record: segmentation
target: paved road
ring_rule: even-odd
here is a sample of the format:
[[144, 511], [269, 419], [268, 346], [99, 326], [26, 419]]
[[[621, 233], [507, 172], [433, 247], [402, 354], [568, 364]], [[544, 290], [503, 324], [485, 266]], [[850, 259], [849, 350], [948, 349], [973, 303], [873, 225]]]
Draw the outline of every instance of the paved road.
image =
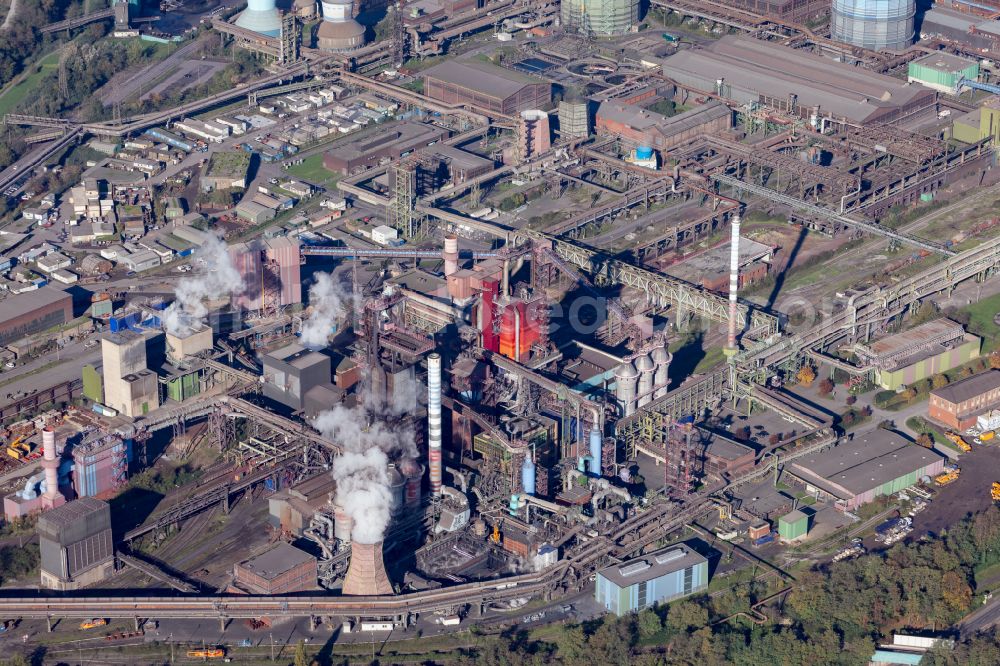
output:
[[162, 61], [140, 69], [122, 82], [113, 80], [95, 93], [100, 96], [105, 107], [110, 107], [139, 93], [142, 88], [147, 89], [168, 73], [194, 54], [209, 38], [207, 33], [204, 37], [190, 41], [179, 48]]

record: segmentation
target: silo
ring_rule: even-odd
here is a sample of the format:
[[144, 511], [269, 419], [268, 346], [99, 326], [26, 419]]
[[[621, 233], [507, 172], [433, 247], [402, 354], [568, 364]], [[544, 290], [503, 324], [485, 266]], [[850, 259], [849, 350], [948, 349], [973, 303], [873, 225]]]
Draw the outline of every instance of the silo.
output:
[[342, 542], [347, 543], [351, 542], [351, 537], [353, 526], [353, 520], [341, 506], [337, 505], [334, 508], [334, 523], [335, 537]]
[[387, 471], [392, 500], [391, 501], [391, 509], [392, 513], [398, 513], [402, 508], [404, 503], [406, 480], [397, 468], [395, 464], [389, 463]]
[[275, 0], [248, 0], [248, 7], [240, 14], [235, 23], [239, 27], [271, 37], [279, 37], [281, 29], [281, 20], [277, 10]]
[[632, 28], [638, 25], [640, 17], [640, 0], [564, 0], [561, 4], [561, 21], [567, 30], [579, 32], [589, 36], [603, 37], [627, 34]]
[[648, 354], [643, 354], [636, 359], [635, 366], [639, 372], [638, 391], [638, 406], [641, 407], [649, 403], [652, 399], [652, 393], [654, 386], [655, 367], [654, 363]]
[[526, 456], [521, 468], [522, 486], [523, 493], [529, 495], [534, 495], [536, 488], [536, 467], [530, 456]]
[[903, 50], [913, 42], [914, 32], [915, 0], [832, 0], [831, 35], [833, 39], [848, 44], [873, 50]]
[[655, 365], [654, 384], [655, 391], [654, 398], [658, 398], [667, 393], [669, 382], [669, 366], [673, 356], [668, 351], [665, 346], [656, 346], [651, 353], [651, 357]]
[[323, 20], [317, 32], [317, 44], [320, 49], [332, 51], [348, 51], [364, 45], [365, 39], [365, 29], [353, 17], [353, 0], [322, 0]]
[[618, 366], [615, 371], [616, 391], [616, 395], [623, 416], [630, 416], [635, 410], [636, 393], [639, 374], [634, 365], [629, 362]]

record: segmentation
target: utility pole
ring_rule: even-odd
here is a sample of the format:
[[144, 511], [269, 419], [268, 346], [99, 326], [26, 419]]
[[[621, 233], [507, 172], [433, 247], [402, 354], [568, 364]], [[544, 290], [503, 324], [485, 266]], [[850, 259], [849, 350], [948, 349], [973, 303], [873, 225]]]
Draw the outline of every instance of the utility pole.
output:
[[270, 660], [273, 662], [275, 658], [274, 655], [274, 648], [273, 633], [269, 633], [270, 643]]

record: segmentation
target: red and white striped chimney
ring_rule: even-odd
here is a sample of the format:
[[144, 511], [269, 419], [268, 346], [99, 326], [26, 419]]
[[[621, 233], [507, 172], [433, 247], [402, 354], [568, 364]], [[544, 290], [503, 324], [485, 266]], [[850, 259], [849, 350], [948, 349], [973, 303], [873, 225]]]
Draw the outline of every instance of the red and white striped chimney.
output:
[[731, 224], [730, 280], [729, 285], [729, 308], [728, 335], [726, 351], [727, 355], [734, 355], [738, 351], [737, 340], [738, 299], [739, 265], [739, 249], [741, 220], [738, 214], [733, 217]]
[[427, 381], [428, 391], [428, 448], [430, 489], [433, 496], [440, 496], [442, 484], [442, 428], [441, 405], [441, 356], [437, 353], [431, 353], [428, 357], [428, 377]]

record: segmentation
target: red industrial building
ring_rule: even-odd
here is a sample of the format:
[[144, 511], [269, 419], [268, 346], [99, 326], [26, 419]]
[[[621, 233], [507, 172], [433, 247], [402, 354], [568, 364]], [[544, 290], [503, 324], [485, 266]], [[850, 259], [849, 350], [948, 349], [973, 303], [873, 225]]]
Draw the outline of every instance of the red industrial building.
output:
[[492, 113], [513, 117], [522, 111], [530, 109], [547, 109], [551, 104], [551, 83], [511, 70], [488, 63], [470, 60], [452, 60], [426, 70], [423, 74], [424, 94], [431, 98], [451, 104], [463, 104]]
[[931, 419], [957, 430], [962, 431], [975, 425], [978, 416], [996, 408], [1000, 408], [1000, 371], [992, 370], [956, 382], [931, 391], [928, 406], [928, 414]]
[[482, 336], [482, 348], [498, 353], [518, 362], [525, 360], [533, 345], [541, 340], [545, 322], [546, 307], [543, 296], [527, 301], [515, 298], [500, 298], [500, 281], [489, 279], [482, 281], [483, 287], [482, 300], [478, 307], [477, 318]]
[[309, 591], [317, 589], [317, 562], [315, 557], [283, 541], [278, 541], [267, 550], [243, 562], [234, 565], [234, 585], [238, 590], [252, 594], [272, 595]]
[[287, 306], [302, 303], [301, 272], [301, 256], [299, 242], [284, 236], [249, 243], [238, 243], [229, 247], [229, 253], [235, 267], [242, 277], [244, 288], [242, 292], [232, 295], [233, 306], [243, 310], [257, 311], [270, 306]]
[[624, 104], [616, 100], [602, 103], [598, 108], [595, 120], [596, 134], [619, 137], [634, 144], [665, 151], [688, 140], [708, 135], [718, 135], [727, 131], [732, 127], [732, 111], [722, 103], [714, 101], [671, 117], [666, 116], [637, 106]]

